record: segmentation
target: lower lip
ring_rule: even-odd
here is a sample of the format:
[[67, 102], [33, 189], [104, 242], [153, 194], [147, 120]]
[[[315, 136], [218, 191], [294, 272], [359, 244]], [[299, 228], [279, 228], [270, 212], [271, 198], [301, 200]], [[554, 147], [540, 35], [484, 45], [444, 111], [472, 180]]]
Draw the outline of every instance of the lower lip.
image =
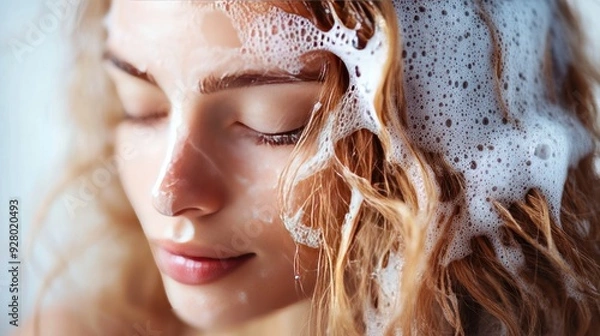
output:
[[156, 251], [156, 259], [159, 269], [168, 276], [179, 283], [190, 285], [198, 285], [207, 284], [218, 280], [233, 272], [254, 257], [254, 254], [248, 254], [233, 258], [224, 259], [220, 259], [188, 257], [172, 253], [159, 247]]

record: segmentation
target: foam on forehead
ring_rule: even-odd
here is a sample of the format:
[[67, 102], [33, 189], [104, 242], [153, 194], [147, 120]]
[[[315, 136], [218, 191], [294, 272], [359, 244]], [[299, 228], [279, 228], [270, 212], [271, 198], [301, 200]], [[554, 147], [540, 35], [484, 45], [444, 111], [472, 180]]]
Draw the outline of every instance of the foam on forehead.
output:
[[[329, 111], [329, 120], [320, 135], [318, 153], [300, 165], [300, 171], [297, 177], [299, 181], [323, 169], [333, 154], [334, 142], [359, 129], [366, 129], [379, 135], [383, 126], [375, 111], [375, 98], [385, 75], [382, 65], [386, 62], [389, 50], [386, 35], [381, 33], [384, 22], [378, 21], [380, 34], [375, 34], [362, 49], [358, 48], [358, 30], [361, 26], [351, 27], [344, 26], [332, 10], [335, 21], [332, 28], [326, 32], [319, 29], [307, 18], [287, 12], [275, 6], [252, 13], [249, 3], [231, 2], [215, 2], [215, 8], [228, 12], [237, 28], [243, 45], [239, 53], [250, 63], [279, 68], [292, 73], [297, 73], [303, 68], [302, 57], [312, 52], [321, 51], [329, 52], [340, 58], [351, 72], [349, 86], [340, 103], [333, 111]], [[303, 210], [299, 209], [297, 213], [284, 218], [285, 225], [297, 242], [313, 247], [318, 247], [320, 233], [303, 225], [301, 221]], [[320, 103], [315, 106], [316, 110], [322, 107]]]
[[337, 140], [360, 128], [365, 128], [375, 133], [379, 133], [381, 126], [373, 107], [376, 93], [384, 74], [381, 65], [386, 61], [388, 51], [386, 37], [382, 34], [373, 37], [362, 51], [357, 48], [358, 42], [357, 30], [361, 27], [345, 27], [332, 11], [335, 21], [332, 29], [327, 32], [322, 31], [306, 18], [286, 12], [275, 6], [264, 8], [257, 13], [252, 13], [251, 20], [247, 19], [250, 11], [248, 7], [253, 5], [230, 2], [218, 2], [214, 5], [230, 14], [244, 44], [240, 52], [257, 63], [280, 68], [293, 73], [298, 73], [302, 67], [301, 56], [317, 51], [327, 51], [339, 57], [352, 72], [349, 89], [344, 98], [341, 109], [337, 112], [332, 131], [335, 135], [332, 141]]

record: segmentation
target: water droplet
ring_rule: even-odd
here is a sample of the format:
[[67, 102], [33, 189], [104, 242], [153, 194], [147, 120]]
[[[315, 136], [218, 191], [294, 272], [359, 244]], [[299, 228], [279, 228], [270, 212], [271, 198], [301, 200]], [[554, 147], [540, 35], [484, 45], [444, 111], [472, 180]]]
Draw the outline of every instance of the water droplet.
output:
[[248, 296], [246, 292], [241, 291], [238, 295], [239, 301], [242, 303], [248, 303]]

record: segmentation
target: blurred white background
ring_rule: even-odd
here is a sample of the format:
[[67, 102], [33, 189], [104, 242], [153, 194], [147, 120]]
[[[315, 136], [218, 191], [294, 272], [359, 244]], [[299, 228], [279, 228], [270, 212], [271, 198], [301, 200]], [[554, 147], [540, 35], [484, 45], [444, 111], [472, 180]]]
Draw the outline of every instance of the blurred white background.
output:
[[[30, 224], [43, 196], [52, 185], [66, 146], [63, 93], [64, 71], [68, 66], [66, 59], [68, 48], [62, 26], [73, 13], [73, 5], [68, 4], [79, 2], [74, 0], [0, 0], [0, 98], [0, 211], [3, 224], [0, 225], [0, 335], [8, 335], [11, 330], [7, 319], [10, 277], [7, 270], [8, 252], [8, 235], [7, 210], [9, 198], [17, 197], [20, 203], [20, 231], [22, 247]], [[572, 0], [579, 8], [584, 17], [585, 26], [595, 43], [590, 46], [593, 55], [600, 55], [600, 0]], [[20, 292], [20, 323], [28, 317], [36, 290], [40, 283], [39, 275], [27, 273], [26, 265], [21, 265]], [[19, 45], [26, 41], [34, 45]], [[21, 247], [20, 258], [24, 254]]]
[[[19, 258], [23, 259], [25, 238], [37, 207], [54, 180], [66, 143], [64, 132], [62, 89], [65, 64], [65, 41], [61, 26], [67, 18], [61, 16], [60, 6], [50, 6], [41, 0], [0, 0], [0, 91], [0, 175], [0, 207], [3, 211], [0, 235], [0, 335], [8, 335], [15, 330], [8, 323], [10, 275], [8, 271], [8, 201], [13, 198], [19, 198], [20, 235]], [[39, 276], [31, 276], [26, 273], [27, 265], [21, 263], [19, 289], [19, 323], [25, 322], [32, 305], [34, 295], [39, 284]], [[32, 25], [45, 29], [29, 35]], [[32, 41], [31, 47], [14, 43]], [[60, 4], [64, 1], [52, 0], [47, 2]]]

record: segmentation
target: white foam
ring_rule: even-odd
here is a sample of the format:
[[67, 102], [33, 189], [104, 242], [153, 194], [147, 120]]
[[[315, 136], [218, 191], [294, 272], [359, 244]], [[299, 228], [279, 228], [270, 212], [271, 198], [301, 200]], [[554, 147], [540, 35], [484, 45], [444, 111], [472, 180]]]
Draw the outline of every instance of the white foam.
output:
[[[373, 307], [370, 303], [366, 303], [365, 310], [364, 320], [366, 327], [366, 335], [372, 336], [383, 335], [390, 322], [393, 317], [393, 312], [401, 309], [402, 301], [399, 296], [401, 283], [401, 277], [403, 266], [403, 261], [402, 257], [396, 254], [390, 254], [387, 266], [376, 269], [372, 276], [376, 280], [379, 285], [379, 290], [377, 294], [378, 302], [378, 307]], [[400, 335], [400, 331], [396, 331], [394, 335]]]
[[[554, 218], [558, 223], [561, 198], [568, 168], [590, 151], [591, 141], [582, 125], [566, 110], [549, 100], [542, 67], [547, 36], [551, 32], [556, 35], [561, 31], [554, 3], [542, 0], [515, 2], [492, 1], [484, 3], [484, 8], [497, 30], [503, 56], [502, 61], [503, 74], [499, 80], [502, 97], [498, 97], [494, 82], [492, 58], [493, 44], [489, 29], [479, 15], [474, 3], [438, 0], [419, 5], [411, 1], [396, 1], [397, 14], [400, 20], [404, 49], [404, 87], [409, 113], [408, 118], [409, 134], [413, 142], [428, 151], [441, 154], [465, 179], [467, 206], [453, 225], [457, 233], [450, 245], [449, 256], [446, 262], [461, 258], [470, 253], [468, 242], [473, 236], [486, 235], [492, 239], [497, 254], [508, 269], [513, 269], [523, 261], [520, 250], [503, 246], [499, 241], [498, 228], [502, 222], [492, 203], [493, 199], [505, 205], [523, 199], [529, 189], [538, 188], [549, 202]], [[569, 57], [567, 49], [552, 45], [559, 76]], [[556, 44], [564, 44], [564, 40], [558, 38]], [[503, 111], [502, 104], [509, 110]]]
[[348, 211], [346, 215], [343, 223], [341, 228], [342, 230], [342, 241], [349, 241], [351, 232], [362, 203], [364, 199], [364, 197], [357, 188], [352, 188], [351, 193], [351, 197]]
[[282, 221], [285, 227], [288, 231], [295, 242], [314, 248], [318, 248], [321, 244], [322, 236], [322, 230], [313, 228], [307, 226], [302, 223], [302, 217], [304, 213], [302, 209], [299, 209], [294, 216], [290, 217], [283, 215], [282, 217]]

